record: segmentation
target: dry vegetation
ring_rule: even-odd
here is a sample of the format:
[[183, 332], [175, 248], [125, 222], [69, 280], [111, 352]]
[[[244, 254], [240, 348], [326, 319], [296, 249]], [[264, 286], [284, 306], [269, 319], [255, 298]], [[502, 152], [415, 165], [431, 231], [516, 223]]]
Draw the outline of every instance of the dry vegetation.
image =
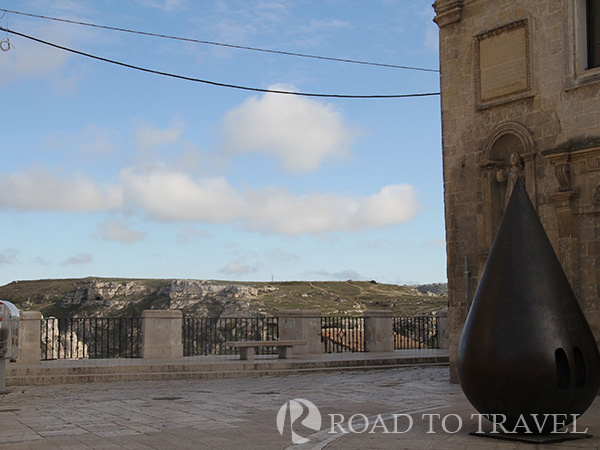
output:
[[[318, 309], [325, 315], [356, 315], [367, 309], [391, 309], [395, 315], [410, 316], [427, 314], [447, 306], [447, 295], [442, 284], [419, 286], [403, 286], [362, 281], [349, 280], [344, 282], [315, 282], [305, 281], [266, 283], [260, 282], [210, 281], [215, 284], [242, 285], [254, 287], [259, 290], [258, 295], [245, 298], [240, 303], [240, 310], [251, 314], [272, 315], [283, 309]], [[123, 306], [118, 315], [138, 315], [143, 309], [158, 309], [168, 307], [169, 303], [168, 297], [157, 293], [173, 280], [143, 279], [120, 279], [86, 278], [83, 279], [66, 279], [23, 281], [15, 282], [0, 287], [0, 299], [11, 301], [24, 310], [39, 310], [46, 316], [64, 317], [75, 316], [94, 316], [105, 315], [107, 311], [101, 302], [89, 301], [78, 304], [67, 304], [64, 298], [77, 289], [83, 289], [95, 282], [105, 282], [122, 283], [134, 281], [148, 287], [145, 294], [118, 299]], [[215, 302], [214, 298], [205, 298], [192, 300], [192, 302]], [[194, 310], [192, 305], [183, 312]]]

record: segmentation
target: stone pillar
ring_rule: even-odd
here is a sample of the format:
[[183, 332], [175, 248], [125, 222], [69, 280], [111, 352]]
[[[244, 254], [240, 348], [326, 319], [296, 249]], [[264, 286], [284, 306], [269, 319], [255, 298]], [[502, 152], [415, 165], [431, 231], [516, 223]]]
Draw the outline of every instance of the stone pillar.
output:
[[390, 352], [394, 351], [393, 329], [393, 312], [385, 310], [366, 310], [364, 313], [364, 322], [365, 350], [368, 352]]
[[321, 331], [321, 312], [317, 310], [282, 310], [279, 314], [278, 326], [279, 330], [279, 340], [303, 340], [307, 341], [307, 345], [294, 347], [294, 354], [322, 354]]
[[556, 207], [558, 225], [559, 245], [558, 249], [555, 249], [558, 255], [568, 279], [576, 295], [580, 296], [579, 281], [579, 247], [572, 205], [573, 201], [577, 196], [577, 192], [573, 190], [553, 193], [550, 196]]
[[524, 164], [524, 169], [526, 185], [526, 190], [535, 209], [537, 210], [537, 190], [536, 179], [537, 181], [535, 162], [536, 152], [521, 153], [520, 155], [523, 160]]
[[142, 314], [142, 357], [159, 359], [166, 358], [179, 358], [183, 356], [182, 327], [182, 312], [178, 310], [145, 310]]
[[38, 311], [21, 311], [21, 317], [19, 325], [19, 332], [18, 355], [17, 362], [26, 364], [31, 363], [37, 363], [41, 361], [41, 330], [42, 314]]
[[438, 345], [440, 349], [449, 349], [449, 322], [448, 311], [444, 309], [436, 312], [437, 324]]
[[505, 167], [502, 161], [489, 160], [480, 163], [479, 167], [481, 172], [481, 217], [478, 221], [478, 231], [477, 235], [478, 243], [478, 252], [484, 258], [483, 265], [484, 265], [496, 234], [497, 228], [502, 218], [504, 207], [503, 208], [505, 196], [496, 178], [497, 171]]

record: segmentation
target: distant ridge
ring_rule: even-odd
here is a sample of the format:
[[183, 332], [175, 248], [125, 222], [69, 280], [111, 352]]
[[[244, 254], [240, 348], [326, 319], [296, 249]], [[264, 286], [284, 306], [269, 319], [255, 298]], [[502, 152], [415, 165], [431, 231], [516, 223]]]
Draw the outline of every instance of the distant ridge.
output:
[[57, 279], [16, 281], [0, 287], [0, 299], [14, 302], [21, 310], [40, 310], [45, 316], [63, 317], [136, 316], [146, 309], [178, 309], [189, 315], [214, 316], [251, 316], [272, 315], [283, 309], [318, 309], [325, 315], [339, 315], [360, 314], [367, 309], [388, 309], [399, 315], [407, 316], [428, 314], [447, 306], [447, 285], [443, 283], [407, 286], [378, 283], [374, 281], [334, 281], [324, 282], [308, 281], [268, 282], [252, 282], [176, 279], [129, 279], [89, 277], [77, 279]]

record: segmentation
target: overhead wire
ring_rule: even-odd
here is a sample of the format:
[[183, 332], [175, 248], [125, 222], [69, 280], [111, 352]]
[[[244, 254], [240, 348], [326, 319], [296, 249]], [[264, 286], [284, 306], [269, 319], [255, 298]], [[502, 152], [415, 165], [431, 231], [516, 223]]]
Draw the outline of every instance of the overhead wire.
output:
[[6, 13], [10, 13], [37, 18], [103, 29], [141, 35], [163, 38], [188, 42], [232, 48], [298, 57], [333, 61], [347, 63], [385, 67], [389, 68], [430, 72], [439, 72], [438, 69], [425, 68], [382, 63], [373, 62], [350, 59], [312, 55], [308, 54], [276, 50], [253, 47], [203, 40], [175, 36], [134, 30], [117, 27], [102, 25], [86, 22], [60, 18], [4, 9], [0, 9]]
[[0, 27], [0, 31], [4, 31], [51, 47], [97, 60], [116, 65], [140, 71], [168, 77], [206, 84], [216, 86], [256, 92], [282, 94], [310, 97], [333, 98], [360, 99], [379, 99], [420, 97], [435, 96], [441, 94], [438, 92], [402, 94], [374, 95], [329, 94], [313, 93], [267, 89], [224, 83], [175, 74], [142, 67], [107, 58], [102, 57], [63, 46], [28, 35], [8, 28]]
[[[6, 52], [10, 50], [13, 46], [11, 44], [9, 37], [8, 32], [6, 32], [6, 37], [0, 40], [0, 50], [4, 52]], [[3, 11], [3, 13], [1, 17], [0, 15], [0, 20], [4, 18], [6, 15], [6, 27], [8, 30], [8, 15], [7, 11]]]

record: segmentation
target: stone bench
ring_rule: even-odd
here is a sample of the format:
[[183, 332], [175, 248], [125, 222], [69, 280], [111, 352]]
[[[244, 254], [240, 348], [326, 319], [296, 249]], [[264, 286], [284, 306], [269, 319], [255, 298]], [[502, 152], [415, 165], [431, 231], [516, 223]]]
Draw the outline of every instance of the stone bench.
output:
[[277, 341], [229, 341], [225, 342], [225, 345], [231, 347], [240, 349], [240, 359], [243, 360], [254, 361], [255, 348], [260, 347], [277, 347], [279, 358], [286, 359], [292, 355], [294, 346], [299, 346], [306, 345], [308, 341], [302, 340], [281, 340]]

